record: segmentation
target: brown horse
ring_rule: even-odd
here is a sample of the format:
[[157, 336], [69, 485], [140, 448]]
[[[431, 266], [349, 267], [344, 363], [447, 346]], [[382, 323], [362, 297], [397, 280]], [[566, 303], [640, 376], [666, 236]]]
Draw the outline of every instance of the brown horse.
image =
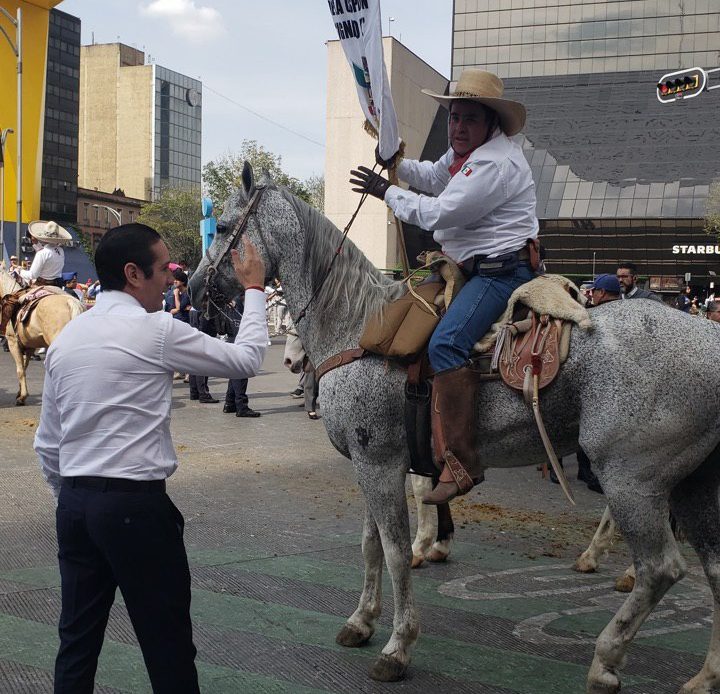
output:
[[[9, 350], [15, 361], [19, 387], [16, 399], [16, 406], [24, 405], [28, 394], [26, 378], [26, 371], [30, 358], [36, 349], [49, 347], [65, 325], [73, 318], [81, 314], [85, 309], [82, 303], [67, 293], [46, 296], [40, 300], [27, 321], [14, 327], [11, 322], [7, 324], [6, 335]], [[0, 267], [0, 296], [3, 297], [22, 288], [4, 268]]]

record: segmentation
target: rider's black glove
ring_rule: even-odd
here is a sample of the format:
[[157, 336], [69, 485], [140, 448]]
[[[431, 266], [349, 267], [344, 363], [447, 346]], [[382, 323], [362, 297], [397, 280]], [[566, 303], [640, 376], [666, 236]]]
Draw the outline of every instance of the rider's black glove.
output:
[[395, 164], [398, 156], [398, 152], [395, 152], [389, 159], [385, 160], [381, 158], [379, 150], [379, 145], [377, 145], [375, 149], [375, 160], [378, 165], [385, 169], [391, 169]]
[[352, 190], [361, 193], [366, 193], [382, 200], [384, 200], [385, 193], [391, 184], [388, 180], [364, 166], [358, 166], [358, 170], [351, 170], [351, 175], [355, 178], [351, 178], [349, 182], [353, 185], [359, 187], [353, 187]]

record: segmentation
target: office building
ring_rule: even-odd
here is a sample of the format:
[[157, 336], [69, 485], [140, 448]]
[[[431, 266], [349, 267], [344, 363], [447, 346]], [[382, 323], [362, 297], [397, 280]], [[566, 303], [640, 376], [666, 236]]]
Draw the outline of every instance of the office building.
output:
[[202, 85], [199, 81], [146, 61], [144, 52], [120, 43], [83, 46], [81, 50], [80, 142], [79, 155], [79, 185], [85, 189], [107, 191], [122, 189], [129, 198], [151, 200], [165, 187], [179, 187], [200, 190], [201, 161], [200, 156], [201, 139]]

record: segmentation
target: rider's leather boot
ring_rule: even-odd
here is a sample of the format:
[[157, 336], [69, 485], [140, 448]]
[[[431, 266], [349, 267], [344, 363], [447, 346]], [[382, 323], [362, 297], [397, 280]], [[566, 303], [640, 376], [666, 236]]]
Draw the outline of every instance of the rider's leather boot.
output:
[[483, 469], [476, 451], [477, 436], [476, 431], [477, 421], [476, 396], [480, 376], [468, 366], [439, 372], [433, 378], [431, 415], [435, 451], [443, 468], [437, 485], [422, 501], [426, 504], [444, 504], [456, 496], [467, 493], [473, 486], [484, 479]]
[[19, 301], [16, 295], [10, 294], [3, 297], [0, 312], [0, 335], [5, 335], [7, 323], [12, 320], [16, 311]]

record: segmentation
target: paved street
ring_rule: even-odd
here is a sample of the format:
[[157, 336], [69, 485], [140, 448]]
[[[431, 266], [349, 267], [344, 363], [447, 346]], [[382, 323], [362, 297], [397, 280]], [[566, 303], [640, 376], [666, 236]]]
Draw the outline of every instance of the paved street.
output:
[[[619, 541], [598, 574], [584, 577], [569, 570], [573, 558], [588, 543], [605, 504], [575, 479], [575, 464], [566, 465], [579, 506], [571, 510], [557, 486], [541, 480], [535, 468], [506, 472], [491, 471], [481, 489], [453, 505], [457, 542], [447, 564], [422, 566], [413, 576], [423, 626], [408, 678], [399, 684], [377, 684], [365, 672], [386, 641], [392, 619], [391, 589], [385, 585], [385, 606], [379, 630], [365, 649], [349, 650], [335, 645], [334, 636], [355, 607], [361, 585], [360, 535], [362, 504], [350, 464], [333, 451], [321, 422], [312, 422], [288, 395], [297, 379], [281, 367], [282, 343], [277, 339], [266, 357], [264, 373], [250, 382], [251, 406], [264, 414], [256, 420], [221, 414], [221, 406], [190, 402], [186, 385], [175, 381], [172, 430], [181, 466], [169, 483], [169, 492], [186, 518], [186, 540], [193, 572], [193, 617], [202, 690], [209, 693], [265, 692], [275, 694], [442, 691], [505, 694], [577, 694], [583, 691], [595, 637], [623, 599], [612, 591], [612, 582], [628, 561], [623, 543]], [[38, 419], [43, 370], [40, 362], [31, 363], [28, 406], [14, 408], [16, 384], [11, 356], [0, 353], [0, 692], [51, 692], [59, 601], [52, 497], [46, 487], [31, 448]], [[632, 694], [673, 693], [701, 668], [708, 639], [712, 599], [693, 558], [691, 574], [665, 599], [633, 645], [624, 669], [623, 691]], [[97, 678], [97, 692], [150, 692], [149, 681], [123, 604], [119, 599], [112, 612]], [[211, 392], [222, 399], [226, 382], [211, 378]]]

